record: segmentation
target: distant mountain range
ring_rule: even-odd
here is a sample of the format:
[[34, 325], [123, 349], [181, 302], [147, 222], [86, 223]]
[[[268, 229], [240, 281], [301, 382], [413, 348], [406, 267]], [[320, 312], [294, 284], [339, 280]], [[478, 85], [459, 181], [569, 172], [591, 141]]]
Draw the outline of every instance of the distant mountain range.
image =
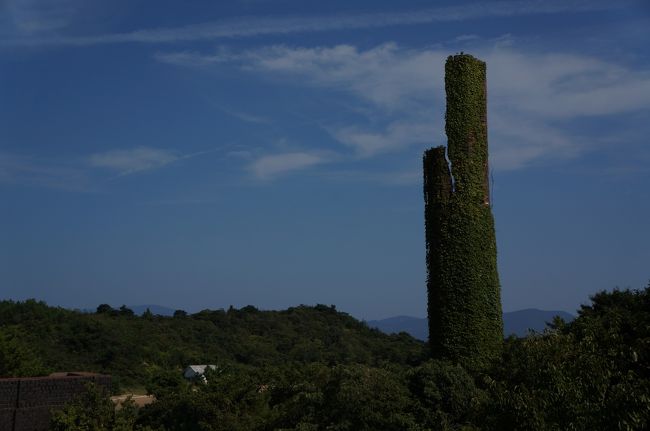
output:
[[[539, 332], [543, 331], [546, 327], [547, 322], [551, 322], [556, 315], [567, 321], [573, 320], [575, 316], [563, 311], [553, 311], [534, 309], [526, 309], [518, 311], [508, 312], [503, 314], [504, 327], [504, 335], [508, 336], [512, 334], [522, 337], [528, 334], [530, 329]], [[409, 316], [397, 316], [384, 319], [367, 321], [368, 326], [378, 329], [385, 333], [394, 333], [405, 332], [418, 339], [423, 340], [427, 340], [428, 336], [428, 330], [427, 319]], [[147, 308], [155, 315], [172, 316], [175, 310], [171, 308], [153, 304], [128, 306], [136, 315], [141, 315], [145, 312]]]
[[[574, 320], [574, 316], [569, 313], [562, 311], [551, 311], [535, 309], [525, 309], [520, 311], [507, 312], [503, 314], [504, 328], [504, 335], [508, 336], [513, 334], [521, 337], [527, 335], [531, 329], [537, 332], [543, 331], [546, 327], [546, 323], [552, 321], [555, 316], [559, 316], [566, 321]], [[423, 340], [427, 340], [428, 336], [428, 330], [427, 319], [408, 316], [398, 316], [379, 320], [373, 320], [365, 322], [371, 327], [376, 328], [386, 333], [394, 333], [405, 332], [418, 339]]]

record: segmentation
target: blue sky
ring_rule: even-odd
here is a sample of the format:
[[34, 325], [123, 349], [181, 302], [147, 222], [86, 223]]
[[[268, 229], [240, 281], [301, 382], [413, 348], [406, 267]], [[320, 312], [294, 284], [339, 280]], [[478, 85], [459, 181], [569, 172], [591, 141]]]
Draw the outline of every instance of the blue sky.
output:
[[427, 147], [444, 144], [444, 58], [465, 51], [487, 61], [489, 139], [503, 306], [506, 311], [531, 307], [573, 311], [596, 291], [618, 287], [642, 288], [650, 278], [650, 4], [643, 1], [500, 1], [496, 2], [364, 1], [160, 1], [4, 0], [0, 12], [0, 298], [36, 298], [67, 307], [153, 303], [192, 311], [250, 304], [266, 309], [317, 303], [331, 304], [360, 318], [373, 319], [402, 314], [424, 316], [426, 308], [421, 155]]

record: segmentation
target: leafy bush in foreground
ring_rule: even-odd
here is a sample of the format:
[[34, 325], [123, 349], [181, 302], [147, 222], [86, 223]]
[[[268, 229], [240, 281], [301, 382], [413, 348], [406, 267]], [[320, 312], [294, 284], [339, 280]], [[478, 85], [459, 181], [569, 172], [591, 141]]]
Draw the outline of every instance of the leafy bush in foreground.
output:
[[577, 318], [569, 325], [557, 320], [546, 333], [522, 339], [507, 339], [503, 360], [490, 377], [490, 404], [487, 415], [492, 429], [550, 430], [554, 429], [593, 430], [610, 430], [615, 429], [632, 430], [647, 429], [650, 420], [650, 291], [649, 287], [641, 291], [619, 290], [599, 293], [593, 297], [591, 305], [582, 307]]

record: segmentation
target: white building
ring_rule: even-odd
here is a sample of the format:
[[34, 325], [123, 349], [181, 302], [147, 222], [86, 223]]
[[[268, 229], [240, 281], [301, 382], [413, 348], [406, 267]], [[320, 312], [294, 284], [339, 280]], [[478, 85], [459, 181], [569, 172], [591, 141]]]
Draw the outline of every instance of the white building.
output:
[[199, 379], [206, 383], [208, 382], [204, 375], [207, 368], [213, 370], [217, 370], [217, 365], [190, 365], [184, 370], [183, 377], [189, 380], [194, 380]]

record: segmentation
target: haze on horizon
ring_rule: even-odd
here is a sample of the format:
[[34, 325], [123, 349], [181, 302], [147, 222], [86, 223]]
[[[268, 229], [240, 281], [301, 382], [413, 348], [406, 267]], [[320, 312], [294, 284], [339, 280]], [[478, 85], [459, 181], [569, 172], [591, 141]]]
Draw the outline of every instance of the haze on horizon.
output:
[[421, 159], [424, 149], [444, 143], [444, 59], [461, 50], [488, 62], [488, 125], [503, 310], [531, 308], [573, 311], [594, 292], [619, 287], [642, 288], [650, 278], [650, 145], [650, 7], [644, 1], [489, 1], [441, 2], [411, 1], [301, 2], [295, 0], [163, 3], [150, 1], [9, 0], [0, 5], [0, 253], [0, 300], [34, 298], [65, 307], [93, 308], [100, 304], [156, 304], [193, 311], [251, 304], [266, 310], [302, 304], [333, 304], [359, 318], [375, 319], [398, 315], [426, 316], [425, 262]]

